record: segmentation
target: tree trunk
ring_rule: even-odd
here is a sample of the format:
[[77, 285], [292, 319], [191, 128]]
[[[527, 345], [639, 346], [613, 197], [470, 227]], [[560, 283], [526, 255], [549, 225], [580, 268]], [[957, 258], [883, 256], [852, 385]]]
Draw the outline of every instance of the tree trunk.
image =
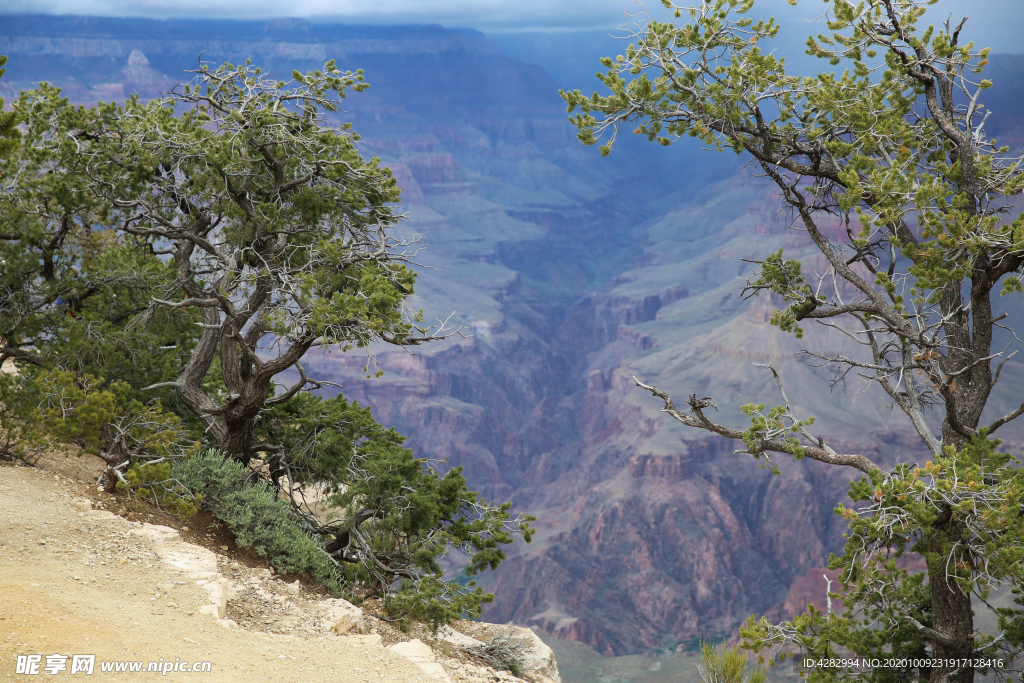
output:
[[932, 654], [934, 660], [969, 660], [965, 666], [957, 666], [960, 662], [943, 661], [940, 665], [931, 667], [929, 683], [972, 683], [974, 679], [974, 668], [969, 665], [974, 651], [973, 624], [973, 613], [970, 594], [964, 593], [953, 578], [946, 579], [945, 565], [929, 569], [932, 618], [934, 630], [952, 639], [952, 643], [946, 645], [933, 641]]
[[219, 445], [221, 452], [226, 456], [238, 460], [244, 464], [248, 464], [248, 451], [252, 443], [252, 419], [226, 422], [226, 435]]

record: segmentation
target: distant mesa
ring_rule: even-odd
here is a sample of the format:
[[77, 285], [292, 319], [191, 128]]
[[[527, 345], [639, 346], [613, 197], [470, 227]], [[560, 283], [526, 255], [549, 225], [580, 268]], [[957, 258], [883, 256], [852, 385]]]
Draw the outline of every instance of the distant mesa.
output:
[[129, 55], [128, 62], [129, 67], [136, 66], [149, 66], [149, 61], [143, 52], [135, 48]]
[[144, 52], [134, 48], [129, 55], [127, 65], [122, 69], [121, 73], [126, 91], [137, 93], [145, 98], [158, 96], [174, 86], [174, 82], [166, 75], [150, 67], [150, 63]]

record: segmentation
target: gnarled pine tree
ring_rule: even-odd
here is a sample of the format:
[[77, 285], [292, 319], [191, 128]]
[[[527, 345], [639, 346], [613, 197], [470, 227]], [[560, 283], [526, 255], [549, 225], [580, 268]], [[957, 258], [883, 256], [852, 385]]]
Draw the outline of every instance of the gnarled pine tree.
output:
[[[444, 329], [425, 327], [407, 304], [416, 275], [408, 268], [414, 240], [394, 237], [400, 192], [389, 170], [361, 157], [349, 126], [329, 123], [346, 91], [365, 89], [361, 73], [342, 73], [329, 61], [322, 69], [279, 82], [251, 65], [198, 68], [191, 84], [158, 100], [73, 108], [52, 85], [23, 94], [13, 110], [24, 124], [21, 145], [0, 167], [6, 180], [0, 198], [0, 219], [10, 230], [0, 236], [0, 360], [10, 356], [27, 366], [19, 381], [0, 376], [0, 401], [19, 410], [0, 412], [3, 433], [71, 441], [107, 459], [106, 486], [129, 485], [160, 502], [193, 492], [208, 494], [203, 503], [230, 525], [241, 541], [263, 549], [282, 572], [311, 569], [333, 589], [384, 596], [393, 614], [418, 616], [436, 626], [461, 616], [476, 616], [493, 595], [446, 580], [439, 560], [456, 548], [466, 556], [465, 575], [496, 568], [516, 535], [531, 539], [530, 516], [510, 516], [510, 504], [494, 504], [469, 490], [460, 470], [417, 459], [397, 434], [373, 421], [369, 411], [340, 397], [324, 400], [308, 392], [331, 383], [308, 378], [300, 360], [314, 346], [347, 350], [377, 342], [410, 346], [445, 337]], [[284, 388], [274, 382], [288, 370], [299, 377]], [[198, 457], [189, 436], [214, 447]], [[159, 392], [164, 396], [176, 415], [151, 402]]]
[[[761, 47], [779, 31], [776, 22], [748, 18], [754, 0], [712, 0], [688, 8], [663, 0], [671, 16], [667, 21], [649, 20], [628, 36], [636, 41], [617, 59], [604, 58], [606, 94], [563, 93], [586, 145], [607, 137], [600, 151], [609, 153], [622, 125], [666, 146], [688, 135], [715, 149], [746, 155], [779, 187], [784, 205], [830, 266], [817, 280], [806, 278], [799, 262], [778, 252], [764, 258], [746, 284], [745, 294], [772, 292], [786, 302], [771, 322], [798, 337], [809, 320], [844, 330], [864, 351], [860, 357], [811, 352], [843, 376], [852, 370], [877, 385], [912, 424], [932, 458], [924, 468], [900, 464], [888, 472], [863, 455], [837, 452], [790, 408], [780, 376], [770, 367], [783, 398], [780, 407], [744, 406], [752, 424], [746, 430], [716, 423], [707, 416], [714, 399], [692, 395], [680, 409], [664, 391], [636, 382], [664, 402], [664, 410], [685, 425], [738, 440], [757, 459], [778, 452], [858, 469], [868, 475], [850, 489], [856, 508], [836, 510], [851, 521], [845, 555], [830, 560], [840, 574], [844, 611], [823, 614], [814, 610], [783, 626], [752, 622], [744, 632], [750, 648], [794, 643], [809, 658], [834, 658], [843, 653], [898, 661], [892, 668], [830, 666], [811, 670], [811, 679], [923, 680], [966, 683], [996, 655], [1013, 655], [1023, 640], [1019, 611], [1000, 610], [1000, 634], [980, 635], [974, 628], [971, 594], [984, 598], [993, 586], [1021, 584], [1024, 480], [1016, 458], [998, 452], [994, 432], [1024, 412], [1024, 405], [984, 425], [980, 421], [1009, 349], [994, 349], [993, 296], [1020, 294], [1024, 247], [1024, 218], [1009, 219], [1009, 206], [1024, 186], [1019, 160], [985, 135], [981, 96], [991, 83], [979, 77], [989, 53], [961, 40], [963, 24], [919, 27], [927, 2], [915, 0], [826, 0], [828, 33], [808, 40], [809, 53], [847, 70], [804, 77], [787, 74], [785, 62]], [[909, 574], [894, 561], [905, 552], [919, 553], [928, 562], [926, 574]], [[845, 239], [831, 239], [822, 227], [838, 218], [846, 224]], [[942, 417], [938, 430], [926, 411], [930, 406]]]
[[[248, 64], [211, 69], [203, 65], [184, 89], [144, 105], [132, 99], [124, 107], [100, 105], [93, 120], [64, 136], [75, 138], [88, 185], [123, 241], [143, 244], [168, 255], [176, 274], [162, 295], [153, 298], [143, 324], [161, 311], [199, 312], [200, 335], [185, 366], [174, 381], [154, 384], [148, 389], [174, 388], [178, 399], [201, 420], [221, 452], [244, 462], [264, 448], [252, 439], [252, 424], [263, 409], [284, 402], [311, 385], [300, 360], [314, 346], [348, 349], [377, 341], [412, 346], [438, 337], [406, 315], [406, 299], [412, 292], [415, 275], [407, 266], [410, 240], [395, 239], [392, 230], [400, 217], [393, 208], [401, 194], [389, 170], [359, 156], [349, 124], [330, 126], [324, 115], [337, 111], [346, 89], [363, 90], [362, 74], [342, 73], [329, 61], [322, 69], [304, 75], [294, 71], [292, 83], [279, 81]], [[292, 369], [300, 378], [282, 393], [275, 393], [275, 377]], [[206, 383], [212, 372], [219, 378], [214, 387]]]

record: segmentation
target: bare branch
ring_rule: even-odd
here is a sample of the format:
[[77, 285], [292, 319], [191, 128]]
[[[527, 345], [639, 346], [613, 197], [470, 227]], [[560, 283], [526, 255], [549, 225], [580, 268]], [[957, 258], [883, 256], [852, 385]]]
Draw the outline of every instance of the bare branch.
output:
[[[795, 447], [791, 444], [781, 440], [776, 439], [762, 442], [759, 451], [769, 451], [796, 455], [801, 454], [806, 457], [830, 464], [848, 466], [868, 473], [881, 469], [869, 459], [861, 455], [831, 453], [823, 448], [812, 446]], [[705, 417], [699, 408], [699, 404], [690, 403], [694, 416], [680, 412], [674, 405], [670, 396], [655, 387], [646, 385], [633, 377], [637, 386], [648, 391], [665, 402], [664, 411], [686, 426], [707, 430], [732, 439], [742, 440], [744, 433], [740, 430], [727, 427], [712, 422]]]

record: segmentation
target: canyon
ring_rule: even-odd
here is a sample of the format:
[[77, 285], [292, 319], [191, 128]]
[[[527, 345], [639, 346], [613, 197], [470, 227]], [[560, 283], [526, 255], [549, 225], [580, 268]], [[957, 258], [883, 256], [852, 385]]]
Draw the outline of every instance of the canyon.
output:
[[[856, 472], [779, 457], [777, 477], [723, 440], [687, 430], [660, 412], [661, 403], [635, 387], [634, 377], [680, 398], [690, 394], [715, 397], [723, 423], [744, 425], [741, 403], [778, 403], [772, 376], [752, 363], [770, 363], [781, 373], [798, 414], [813, 415], [832, 445], [888, 463], [925, 457], [909, 424], [885, 408], [884, 397], [856, 385], [830, 387], [828, 369], [813, 368], [797, 353], [803, 348], [846, 349], [841, 334], [812, 329], [799, 341], [769, 325], [773, 301], [739, 296], [747, 263], [781, 247], [821, 270], [803, 234], [786, 227], [776, 192], [744, 171], [737, 159], [681, 143], [669, 149], [625, 139], [607, 159], [576, 142], [549, 66], [511, 59], [481, 32], [429, 26], [351, 26], [303, 22], [152, 21], [72, 17], [0, 16], [0, 53], [11, 57], [0, 90], [7, 101], [42, 79], [61, 86], [71, 101], [86, 104], [139, 94], [144, 100], [187, 80], [200, 59], [215, 63], [248, 59], [275, 73], [314, 69], [333, 57], [342, 69], [364, 69], [370, 90], [350, 96], [343, 116], [363, 136], [362, 149], [391, 167], [403, 190], [404, 234], [421, 236], [416, 301], [428, 321], [445, 320], [461, 333], [420, 349], [371, 348], [382, 377], [367, 378], [361, 352], [312, 352], [305, 367], [311, 376], [342, 383], [345, 395], [373, 408], [377, 420], [396, 427], [419, 456], [462, 468], [471, 488], [538, 517], [535, 541], [511, 548], [508, 560], [482, 583], [497, 596], [483, 616], [489, 622], [515, 621], [557, 638], [581, 641], [606, 656], [691, 649], [697, 637], [729, 637], [749, 615], [784, 618], [825, 597], [821, 566], [842, 546], [843, 525], [832, 512]], [[1017, 149], [1024, 140], [1019, 112], [1021, 57], [993, 57], [990, 131]], [[1024, 379], [1024, 365], [1010, 361], [990, 412], [1008, 413]], [[1024, 445], [1020, 428], [1001, 435], [1013, 449]]]

